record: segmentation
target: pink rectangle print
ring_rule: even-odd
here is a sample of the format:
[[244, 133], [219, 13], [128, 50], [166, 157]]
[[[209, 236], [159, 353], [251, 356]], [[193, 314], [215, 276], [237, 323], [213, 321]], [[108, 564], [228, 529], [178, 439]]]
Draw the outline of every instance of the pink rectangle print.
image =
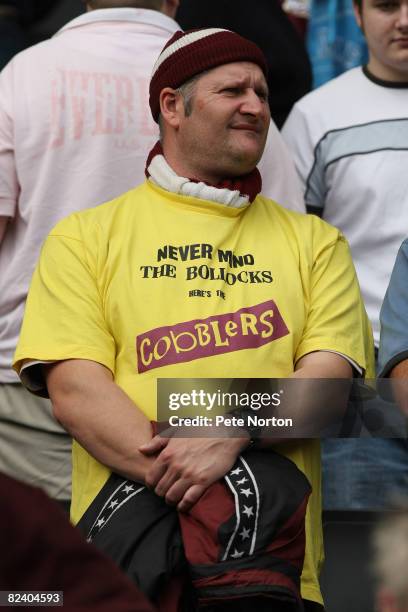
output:
[[204, 319], [196, 319], [150, 330], [136, 337], [136, 348], [139, 373], [172, 364], [181, 363], [212, 356], [240, 350], [257, 348], [287, 335], [289, 331], [274, 301], [270, 300], [260, 304], [240, 309], [236, 312], [212, 316]]

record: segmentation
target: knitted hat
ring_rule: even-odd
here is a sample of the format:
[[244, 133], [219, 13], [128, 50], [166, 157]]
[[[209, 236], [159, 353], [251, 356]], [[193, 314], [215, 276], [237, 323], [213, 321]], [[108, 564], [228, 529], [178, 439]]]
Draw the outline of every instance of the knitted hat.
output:
[[231, 31], [217, 28], [208, 29], [190, 30], [185, 32], [179, 31], [174, 34], [163, 48], [154, 66], [149, 89], [149, 103], [153, 118], [157, 123], [160, 111], [159, 95], [162, 89], [166, 87], [177, 88], [196, 75], [215, 67], [233, 62], [244, 61], [252, 62], [258, 65], [267, 77], [267, 64], [263, 53], [255, 43]]

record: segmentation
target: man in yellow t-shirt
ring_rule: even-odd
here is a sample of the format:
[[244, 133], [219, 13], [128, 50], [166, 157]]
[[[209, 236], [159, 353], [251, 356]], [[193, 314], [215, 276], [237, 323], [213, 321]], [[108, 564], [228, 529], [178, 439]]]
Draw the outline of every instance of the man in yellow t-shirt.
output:
[[[50, 394], [56, 416], [74, 437], [72, 518], [77, 523], [113, 471], [129, 479], [145, 483], [181, 511], [187, 512], [211, 484], [225, 475], [250, 441], [247, 433], [231, 438], [152, 438], [151, 420], [156, 418], [156, 378], [161, 377], [255, 377], [344, 378], [366, 371], [370, 360], [367, 321], [348, 248], [342, 234], [319, 219], [289, 212], [260, 195], [261, 181], [256, 167], [265, 143], [269, 120], [265, 59], [257, 46], [229, 31], [213, 29], [173, 35], [155, 64], [150, 87], [150, 105], [154, 119], [160, 123], [162, 139], [147, 158], [146, 183], [107, 204], [68, 217], [54, 228], [45, 243], [28, 298], [24, 322], [14, 366], [31, 391]], [[273, 443], [262, 441], [288, 457], [306, 474], [313, 488], [307, 511], [305, 562], [302, 577], [302, 594], [308, 610], [320, 609], [322, 600], [317, 579], [322, 555], [319, 446], [315, 440]]]

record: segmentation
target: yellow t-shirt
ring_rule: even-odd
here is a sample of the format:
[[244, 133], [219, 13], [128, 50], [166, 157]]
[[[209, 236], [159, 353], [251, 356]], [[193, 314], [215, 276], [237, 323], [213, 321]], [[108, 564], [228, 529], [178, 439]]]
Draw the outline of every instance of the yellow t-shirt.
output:
[[[342, 234], [316, 217], [293, 213], [260, 196], [245, 208], [233, 208], [196, 198], [174, 194], [147, 182], [107, 204], [72, 215], [58, 224], [46, 239], [30, 291], [14, 366], [18, 372], [24, 360], [62, 360], [76, 358], [97, 361], [111, 370], [115, 380], [151, 420], [156, 418], [156, 379], [160, 377], [236, 377], [284, 377], [293, 373], [295, 363], [307, 353], [324, 349], [343, 353], [365, 370], [369, 361], [366, 317], [348, 248]], [[314, 489], [308, 505], [306, 528], [307, 548], [302, 580], [302, 594], [304, 598], [322, 602], [317, 578], [323, 555], [321, 526], [320, 457], [318, 441], [301, 441], [279, 446], [278, 450], [293, 460], [308, 477]], [[73, 459], [72, 516], [76, 523], [108, 478], [110, 471], [74, 442]]]

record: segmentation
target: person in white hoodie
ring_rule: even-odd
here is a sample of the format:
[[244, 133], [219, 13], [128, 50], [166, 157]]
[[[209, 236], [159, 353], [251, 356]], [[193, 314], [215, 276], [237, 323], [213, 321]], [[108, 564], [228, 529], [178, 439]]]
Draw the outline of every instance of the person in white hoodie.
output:
[[43, 488], [53, 498], [67, 502], [71, 495], [71, 438], [52, 416], [49, 399], [37, 398], [26, 392], [11, 369], [12, 358], [16, 346], [31, 276], [44, 238], [59, 220], [74, 211], [91, 207], [115, 196], [139, 183], [142, 179], [146, 153], [156, 138], [156, 128], [149, 115], [147, 96], [149, 77], [155, 58], [165, 42], [179, 27], [173, 19], [179, 0], [140, 0], [136, 1], [90, 2], [87, 12], [67, 24], [52, 38], [30, 48], [15, 56], [0, 74], [0, 470], [18, 479]]

